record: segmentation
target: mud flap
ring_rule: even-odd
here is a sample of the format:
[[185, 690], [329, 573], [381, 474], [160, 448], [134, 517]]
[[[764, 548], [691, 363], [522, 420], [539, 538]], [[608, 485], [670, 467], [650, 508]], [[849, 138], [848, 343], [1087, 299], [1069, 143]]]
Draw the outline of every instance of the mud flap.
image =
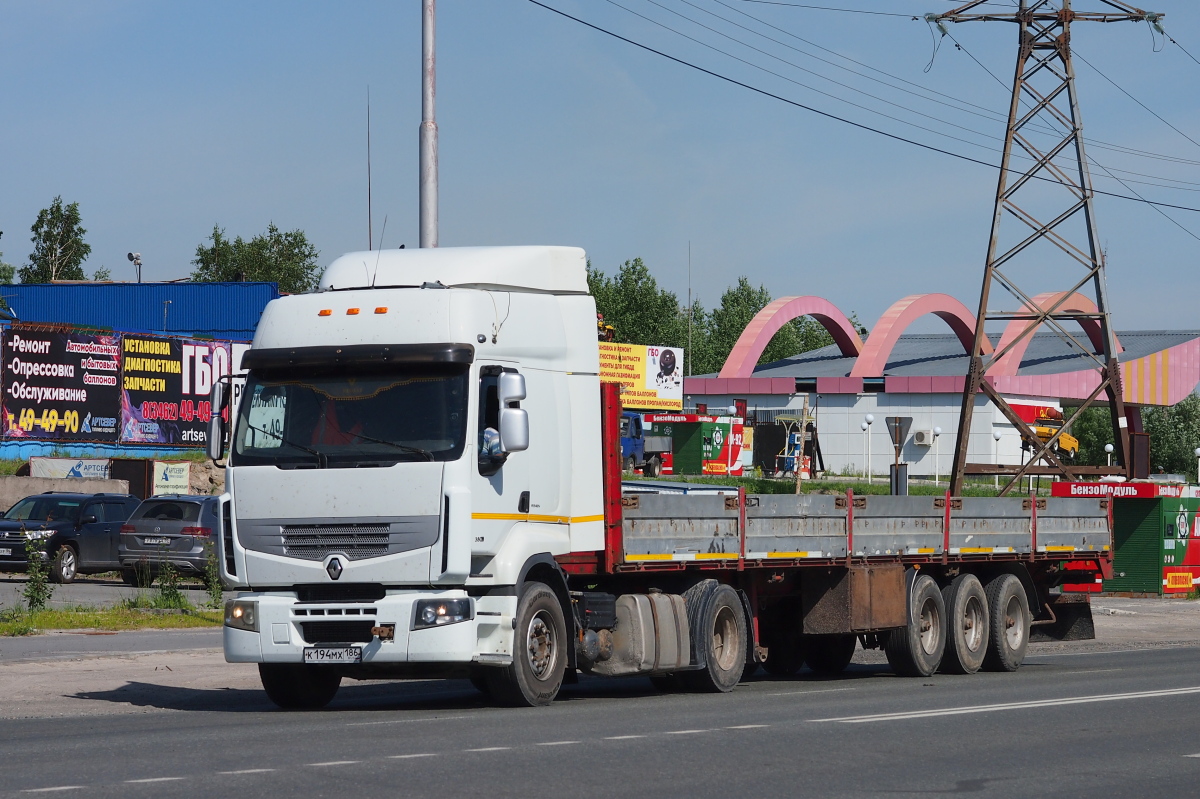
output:
[[1088, 595], [1072, 594], [1062, 594], [1051, 598], [1045, 608], [1053, 615], [1051, 620], [1035, 622], [1030, 632], [1030, 642], [1089, 640], [1095, 639], [1095, 629]]

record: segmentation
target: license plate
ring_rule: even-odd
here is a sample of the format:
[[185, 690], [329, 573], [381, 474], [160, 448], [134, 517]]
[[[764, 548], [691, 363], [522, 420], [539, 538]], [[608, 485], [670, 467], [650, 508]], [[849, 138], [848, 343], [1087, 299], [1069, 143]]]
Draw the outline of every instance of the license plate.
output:
[[354, 647], [305, 647], [303, 654], [305, 663], [361, 663], [362, 647]]
[[12, 548], [0, 548], [0, 556], [12, 556]]
[[147, 537], [143, 539], [143, 545], [165, 545], [170, 543], [170, 539], [167, 537]]

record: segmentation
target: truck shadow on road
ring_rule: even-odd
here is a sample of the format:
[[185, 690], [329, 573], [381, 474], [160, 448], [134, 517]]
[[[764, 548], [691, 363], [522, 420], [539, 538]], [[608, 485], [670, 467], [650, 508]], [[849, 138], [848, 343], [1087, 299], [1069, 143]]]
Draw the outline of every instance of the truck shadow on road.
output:
[[[323, 712], [374, 711], [458, 711], [496, 707], [466, 680], [427, 680], [402, 682], [344, 682], [335, 699]], [[75, 693], [72, 698], [145, 708], [196, 712], [253, 713], [278, 710], [260, 688], [195, 688], [134, 681], [112, 690]], [[634, 677], [616, 680], [582, 676], [578, 683], [563, 686], [556, 703], [642, 698], [671, 697], [672, 693], [659, 691], [645, 678]], [[758, 693], [776, 690], [801, 691], [881, 676], [878, 666], [853, 666], [838, 678], [834, 679], [803, 673], [792, 679], [775, 679], [761, 674], [744, 682], [737, 690]]]

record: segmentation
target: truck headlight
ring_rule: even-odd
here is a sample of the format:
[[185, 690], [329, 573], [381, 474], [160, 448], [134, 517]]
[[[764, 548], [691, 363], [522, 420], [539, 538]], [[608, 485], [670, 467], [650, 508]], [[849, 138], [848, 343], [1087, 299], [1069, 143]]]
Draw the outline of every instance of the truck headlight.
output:
[[471, 598], [460, 598], [456, 599], [423, 599], [416, 602], [413, 626], [414, 630], [439, 626], [465, 621], [473, 618], [473, 606]]
[[255, 601], [235, 600], [227, 601], [225, 608], [225, 616], [224, 621], [225, 625], [230, 627], [254, 632], [258, 632], [258, 621]]

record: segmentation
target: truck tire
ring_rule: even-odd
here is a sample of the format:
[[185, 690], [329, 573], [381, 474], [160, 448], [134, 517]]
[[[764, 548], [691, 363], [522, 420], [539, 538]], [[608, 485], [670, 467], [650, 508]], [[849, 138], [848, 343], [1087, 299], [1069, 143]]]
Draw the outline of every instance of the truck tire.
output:
[[78, 556], [73, 546], [69, 544], [63, 544], [53, 556], [49, 577], [52, 582], [60, 584], [70, 584], [74, 581], [78, 573]]
[[853, 634], [833, 634], [831, 635], [812, 635], [804, 636], [804, 659], [808, 666], [817, 674], [827, 676], [835, 676], [843, 672], [852, 660], [857, 644], [857, 636]]
[[885, 649], [889, 665], [898, 676], [923, 677], [933, 674], [940, 664], [945, 650], [945, 607], [941, 592], [931, 576], [918, 574], [912, 582], [909, 595], [908, 624], [904, 627], [894, 629], [890, 632]]
[[623, 469], [626, 473], [633, 474], [635, 471], [635, 460], [632, 456], [628, 456], [630, 457], [625, 458], [623, 464]]
[[647, 460], [643, 470], [643, 475], [647, 477], [659, 477], [662, 472], [662, 462], [659, 455], [654, 455]]
[[538, 582], [526, 582], [523, 587], [517, 606], [512, 665], [501, 668], [488, 668], [487, 678], [492, 697], [498, 704], [514, 707], [546, 706], [552, 703], [562, 684], [566, 667], [568, 639], [563, 611], [557, 595], [545, 584]]
[[969, 574], [961, 574], [942, 590], [947, 622], [946, 648], [940, 668], [944, 673], [971, 674], [977, 672], [982, 665], [988, 649], [989, 635], [989, 616], [988, 601], [982, 585], [976, 576]]
[[262, 685], [271, 701], [281, 708], [288, 710], [311, 710], [323, 708], [334, 698], [340, 686], [341, 676], [330, 668], [305, 664], [270, 664], [260, 663], [258, 667]]
[[1010, 573], [1000, 575], [988, 582], [986, 589], [987, 603], [991, 622], [987, 650], [982, 666], [987, 671], [1016, 671], [1022, 664], [1028, 646], [1030, 626], [1032, 621], [1026, 593], [1018, 577]]
[[730, 692], [740, 681], [745, 665], [748, 639], [746, 618], [741, 601], [736, 591], [728, 585], [720, 584], [713, 580], [705, 580], [685, 592], [684, 597], [688, 612], [690, 635], [698, 652], [703, 647], [705, 666], [699, 670], [683, 672], [679, 675], [689, 689], [700, 692]]

